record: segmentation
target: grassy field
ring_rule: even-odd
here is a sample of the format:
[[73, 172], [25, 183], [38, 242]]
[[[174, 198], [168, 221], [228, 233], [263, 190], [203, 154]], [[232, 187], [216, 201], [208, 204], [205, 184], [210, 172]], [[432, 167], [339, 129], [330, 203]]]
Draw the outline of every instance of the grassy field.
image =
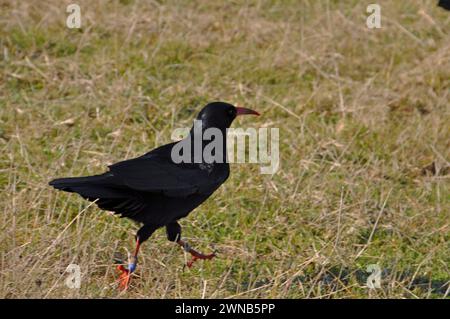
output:
[[[140, 1], [136, 0], [84, 1], [0, 1], [0, 298], [86, 298], [90, 297], [137, 298], [448, 298], [450, 289], [450, 153], [450, 13], [435, 6], [437, 1], [378, 1], [382, 9], [382, 29], [366, 28], [366, 6], [374, 1]], [[100, 173], [112, 162], [137, 156], [169, 141], [174, 128], [190, 126], [195, 114], [207, 101], [227, 101], [261, 111], [262, 117], [239, 119], [236, 127], [280, 127], [280, 170], [272, 176], [260, 175], [258, 164], [232, 165], [230, 178], [207, 202], [181, 221], [185, 237], [197, 248], [206, 252], [218, 249], [219, 257], [209, 262], [197, 262], [192, 269], [182, 267], [187, 258], [179, 247], [168, 241], [162, 228], [142, 248], [139, 268], [128, 292], [118, 292], [113, 253], [132, 251], [137, 224], [101, 211], [75, 195], [54, 191], [47, 184], [52, 178]], [[82, 29], [68, 29], [65, 25], [67, 3], [75, 2], [81, 6]], [[81, 289], [66, 288], [66, 267], [73, 262], [82, 267]], [[382, 271], [381, 289], [366, 288], [369, 264], [378, 264]]]

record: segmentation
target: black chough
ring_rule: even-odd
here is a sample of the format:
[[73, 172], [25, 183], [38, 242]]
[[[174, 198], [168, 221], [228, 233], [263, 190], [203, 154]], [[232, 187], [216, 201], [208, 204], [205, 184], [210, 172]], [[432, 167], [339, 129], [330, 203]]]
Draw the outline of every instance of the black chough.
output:
[[[222, 134], [223, 156], [219, 156], [222, 160], [194, 162], [194, 155], [191, 162], [184, 162], [174, 161], [171, 150], [178, 144], [190, 138], [191, 146], [190, 151], [194, 154], [196, 130], [193, 126], [188, 137], [184, 140], [159, 147], [140, 157], [120, 162], [109, 166], [109, 171], [95, 176], [63, 178], [53, 180], [49, 184], [55, 188], [63, 191], [77, 193], [89, 201], [94, 201], [99, 208], [114, 212], [144, 225], [137, 231], [136, 239], [137, 243], [135, 252], [127, 269], [121, 266], [121, 287], [127, 289], [130, 275], [136, 268], [138, 251], [141, 244], [149, 238], [156, 229], [165, 226], [168, 239], [177, 243], [194, 257], [188, 266], [197, 259], [212, 259], [214, 254], [205, 255], [191, 248], [188, 243], [181, 239], [181, 228], [177, 221], [186, 216], [194, 209], [206, 200], [229, 177], [229, 165], [226, 161], [226, 130], [238, 115], [251, 114], [260, 115], [252, 110], [238, 107], [222, 102], [213, 102], [205, 106], [197, 116], [197, 120], [201, 120], [201, 126], [199, 132], [203, 133], [210, 128], [218, 129]], [[201, 139], [202, 152], [207, 143]]]

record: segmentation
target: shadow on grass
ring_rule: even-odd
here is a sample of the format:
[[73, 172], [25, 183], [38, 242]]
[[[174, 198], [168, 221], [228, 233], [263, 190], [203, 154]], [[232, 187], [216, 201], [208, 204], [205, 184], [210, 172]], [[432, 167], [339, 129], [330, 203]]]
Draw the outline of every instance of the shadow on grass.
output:
[[[358, 284], [361, 288], [368, 289], [367, 282], [371, 273], [360, 269], [353, 270], [348, 268], [344, 268], [336, 266], [326, 270], [313, 272], [295, 277], [292, 281], [290, 289], [294, 289], [301, 284], [305, 285], [305, 283], [309, 284], [320, 285], [329, 292], [335, 292], [344, 289], [353, 284]], [[415, 291], [419, 290], [422, 293], [428, 293], [432, 296], [444, 296], [449, 288], [450, 282], [450, 278], [436, 279], [428, 277], [414, 275], [414, 271], [408, 270], [400, 272], [385, 268], [381, 270], [381, 289], [386, 288], [388, 285], [393, 287], [398, 286], [404, 287], [411, 291]]]

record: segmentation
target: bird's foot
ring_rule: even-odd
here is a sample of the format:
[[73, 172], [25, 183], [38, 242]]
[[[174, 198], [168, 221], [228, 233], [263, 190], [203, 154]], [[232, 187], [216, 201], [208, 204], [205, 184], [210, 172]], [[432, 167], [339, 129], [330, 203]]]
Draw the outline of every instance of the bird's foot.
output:
[[186, 266], [190, 268], [192, 267], [195, 261], [200, 260], [209, 260], [217, 256], [215, 251], [214, 253], [208, 254], [204, 254], [195, 250], [186, 242], [182, 240], [178, 240], [178, 244], [183, 247], [184, 250], [192, 255], [192, 259], [191, 260], [187, 262]]
[[216, 253], [207, 254], [207, 255], [197, 252], [197, 254], [195, 255], [191, 253], [192, 257], [192, 259], [188, 262], [187, 262], [186, 266], [190, 268], [193, 266], [194, 262], [200, 259], [203, 260], [209, 260], [215, 257], [216, 257]]
[[119, 284], [118, 288], [123, 291], [128, 289], [130, 280], [130, 274], [129, 270], [124, 267], [123, 265], [120, 265], [116, 268], [122, 273], [120, 273], [118, 281]]
[[123, 290], [127, 290], [129, 286], [131, 279], [131, 274], [136, 270], [137, 262], [137, 257], [133, 256], [130, 263], [128, 264], [128, 268], [127, 268], [122, 265], [117, 266], [117, 269], [121, 272], [119, 276], [118, 283], [119, 281], [119, 289]]

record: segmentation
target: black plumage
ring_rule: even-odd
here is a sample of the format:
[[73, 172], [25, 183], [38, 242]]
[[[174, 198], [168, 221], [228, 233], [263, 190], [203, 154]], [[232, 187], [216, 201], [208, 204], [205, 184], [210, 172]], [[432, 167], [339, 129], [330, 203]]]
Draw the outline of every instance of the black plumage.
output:
[[[64, 191], [77, 193], [87, 200], [96, 201], [97, 206], [102, 209], [114, 212], [156, 229], [183, 217], [209, 197], [227, 178], [229, 174], [229, 167], [227, 163], [214, 164], [214, 169], [210, 172], [201, 169], [198, 164], [174, 164], [171, 160], [171, 147], [175, 144], [172, 143], [156, 149], [141, 157], [125, 161], [109, 166], [109, 171], [103, 174], [94, 176], [57, 179], [49, 183], [54, 187]], [[145, 241], [151, 233], [142, 233], [139, 237], [141, 242]]]
[[[83, 177], [62, 178], [51, 181], [50, 186], [63, 191], [77, 193], [89, 201], [96, 201], [96, 205], [102, 209], [114, 212], [143, 224], [136, 235], [139, 243], [147, 240], [156, 229], [166, 226], [169, 240], [176, 241], [186, 246], [186, 243], [181, 241], [181, 228], [177, 222], [210, 197], [213, 193], [229, 177], [229, 165], [226, 161], [226, 149], [224, 149], [222, 160], [211, 163], [175, 163], [172, 158], [172, 148], [181, 141], [159, 147], [140, 157], [120, 162], [109, 166], [109, 171], [99, 175]], [[222, 102], [216, 102], [206, 105], [198, 115], [196, 119], [202, 121], [201, 133], [210, 128], [218, 128], [222, 133], [222, 143], [226, 148], [226, 129], [230, 126], [237, 115], [244, 114], [258, 114], [252, 110], [241, 108]], [[187, 138], [191, 140], [191, 153], [194, 149], [194, 127]], [[207, 144], [202, 140], [202, 150]]]
[[446, 10], [449, 10], [450, 12], [450, 0], [439, 0], [438, 5], [439, 6]]

